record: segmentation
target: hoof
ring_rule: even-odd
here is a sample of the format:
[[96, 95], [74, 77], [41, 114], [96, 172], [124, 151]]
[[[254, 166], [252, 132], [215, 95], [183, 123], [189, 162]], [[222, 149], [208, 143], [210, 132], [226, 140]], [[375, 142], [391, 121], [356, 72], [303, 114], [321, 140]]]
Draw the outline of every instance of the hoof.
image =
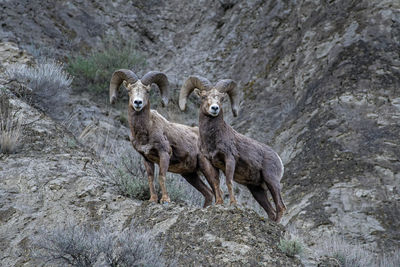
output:
[[169, 197], [162, 197], [160, 201], [161, 204], [166, 204], [167, 202], [167, 204], [172, 201], [170, 199]]
[[148, 200], [151, 202], [157, 203], [158, 201], [158, 200], [157, 196], [153, 196]]
[[212, 205], [212, 198], [211, 200], [209, 199], [205, 199], [205, 201], [203, 207], [204, 208], [205, 208]]
[[280, 212], [278, 212], [274, 220], [275, 222], [279, 223], [280, 222], [282, 217], [283, 217], [283, 213], [285, 212], [282, 211]]
[[219, 200], [218, 202], [217, 200], [215, 204], [218, 205], [223, 205], [224, 203], [224, 201], [223, 200]]
[[268, 213], [268, 218], [272, 221], [276, 221], [276, 216], [274, 211], [271, 215], [271, 213]]

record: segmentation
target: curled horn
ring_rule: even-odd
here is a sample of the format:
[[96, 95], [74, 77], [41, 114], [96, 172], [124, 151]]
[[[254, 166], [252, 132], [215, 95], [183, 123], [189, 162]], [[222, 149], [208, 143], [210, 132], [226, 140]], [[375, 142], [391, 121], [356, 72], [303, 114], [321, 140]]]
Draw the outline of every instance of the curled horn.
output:
[[162, 105], [163, 107], [167, 105], [169, 100], [168, 93], [168, 86], [169, 84], [167, 76], [164, 73], [155, 71], [150, 71], [142, 77], [141, 82], [145, 85], [150, 85], [153, 83], [157, 84], [158, 87], [160, 91], [162, 99]]
[[239, 90], [238, 90], [236, 82], [230, 79], [225, 79], [218, 81], [214, 88], [221, 92], [224, 92], [228, 94], [230, 99], [232, 111], [234, 116], [236, 117], [238, 116], [240, 97]]
[[123, 81], [126, 81], [131, 84], [135, 83], [138, 79], [138, 78], [134, 72], [130, 70], [124, 69], [119, 69], [114, 72], [111, 79], [110, 84], [109, 90], [110, 98], [110, 103], [113, 104], [116, 102], [117, 96], [117, 92], [120, 86]]
[[189, 76], [189, 77], [185, 82], [180, 91], [179, 100], [179, 106], [182, 111], [184, 111], [185, 110], [188, 96], [192, 93], [195, 88], [197, 88], [201, 90], [209, 90], [212, 86], [209, 80], [203, 77], [199, 76]]

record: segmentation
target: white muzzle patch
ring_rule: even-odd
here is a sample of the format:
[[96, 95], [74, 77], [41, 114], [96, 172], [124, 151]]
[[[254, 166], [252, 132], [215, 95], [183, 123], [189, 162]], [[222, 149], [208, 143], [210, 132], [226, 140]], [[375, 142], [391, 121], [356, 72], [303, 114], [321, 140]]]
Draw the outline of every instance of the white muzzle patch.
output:
[[220, 111], [220, 109], [219, 105], [215, 104], [212, 104], [209, 108], [209, 114], [215, 117], [216, 115], [217, 117]]
[[133, 108], [137, 111], [140, 111], [143, 107], [143, 100], [140, 98], [135, 98], [133, 101], [132, 106], [133, 104]]

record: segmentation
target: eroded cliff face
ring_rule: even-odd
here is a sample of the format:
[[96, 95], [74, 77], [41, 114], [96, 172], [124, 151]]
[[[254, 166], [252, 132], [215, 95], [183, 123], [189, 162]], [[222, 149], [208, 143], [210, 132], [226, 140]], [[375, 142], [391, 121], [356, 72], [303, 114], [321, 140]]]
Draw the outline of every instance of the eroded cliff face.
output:
[[[400, 5], [395, 1], [330, 1], [287, 1], [210, 3], [206, 1], [200, 4], [182, 5], [169, 3], [157, 8], [160, 15], [158, 21], [165, 21], [163, 30], [154, 22], [149, 28], [168, 51], [148, 49], [157, 53], [149, 59], [178, 79], [177, 88], [182, 84], [182, 77], [194, 73], [202, 75], [214, 82], [223, 78], [232, 78], [238, 80], [244, 96], [240, 117], [232, 120], [230, 116], [226, 118], [239, 131], [273, 146], [282, 155], [286, 171], [283, 180], [285, 196], [289, 209], [283, 223], [293, 225], [309, 233], [310, 240], [323, 240], [333, 233], [343, 233], [347, 238], [387, 249], [399, 246], [398, 219], [400, 215], [399, 189], [400, 173], [398, 140], [400, 132], [399, 124], [400, 68]], [[178, 16], [171, 16], [171, 9], [177, 11]], [[177, 24], [184, 27], [174, 26], [173, 20], [178, 20]], [[197, 109], [197, 104], [188, 108]], [[228, 108], [224, 114], [231, 114]]]
[[[238, 131], [272, 146], [281, 155], [285, 165], [285, 174], [282, 182], [288, 211], [282, 222], [305, 233], [306, 242], [312, 247], [333, 234], [340, 234], [350, 241], [365, 243], [376, 251], [399, 248], [400, 188], [399, 138], [400, 96], [400, 4], [395, 1], [198, 1], [191, 3], [176, 1], [138, 1], [134, 3], [119, 1], [108, 4], [92, 1], [50, 1], [2, 2], [0, 6], [4, 11], [0, 17], [2, 21], [0, 36], [6, 40], [13, 41], [26, 48], [33, 44], [55, 48], [52, 53], [62, 58], [73, 50], [85, 50], [101, 45], [101, 39], [106, 35], [122, 35], [124, 39], [135, 41], [148, 60], [147, 68], [138, 70], [139, 75], [155, 68], [166, 72], [170, 80], [172, 98], [167, 109], [158, 109], [169, 119], [190, 124], [196, 123], [198, 104], [194, 98], [189, 101], [188, 114], [179, 112], [177, 106], [177, 93], [185, 78], [191, 74], [201, 75], [215, 82], [224, 78], [232, 78], [238, 81], [243, 93], [240, 117], [233, 119], [227, 104], [225, 108], [226, 119]], [[251, 202], [245, 189], [240, 188], [242, 199]]]

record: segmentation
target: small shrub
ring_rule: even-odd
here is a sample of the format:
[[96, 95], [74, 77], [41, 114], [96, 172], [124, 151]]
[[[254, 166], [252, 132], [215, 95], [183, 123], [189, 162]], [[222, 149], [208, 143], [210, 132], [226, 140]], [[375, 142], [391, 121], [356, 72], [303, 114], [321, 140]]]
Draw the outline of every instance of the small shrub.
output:
[[21, 124], [20, 120], [16, 117], [16, 113], [12, 112], [10, 107], [9, 100], [5, 93], [1, 92], [0, 95], [0, 153], [9, 154], [15, 153], [19, 145], [21, 134]]
[[144, 168], [142, 161], [140, 157], [133, 157], [126, 156], [122, 158], [122, 165], [116, 170], [116, 174], [113, 177], [114, 184], [116, 185], [120, 194], [132, 198], [142, 200], [148, 200], [150, 197], [150, 191], [148, 183], [147, 175]]
[[6, 71], [7, 76], [12, 80], [15, 80], [21, 83], [25, 83], [31, 90], [32, 102], [37, 107], [49, 113], [54, 117], [60, 112], [61, 112], [65, 103], [73, 79], [63, 69], [63, 65], [55, 60], [49, 59], [40, 63], [36, 66], [32, 67], [24, 65], [14, 65], [9, 67]]
[[39, 249], [32, 255], [39, 259], [50, 262], [56, 262], [69, 264], [75, 266], [92, 266], [95, 264], [100, 253], [96, 248], [97, 237], [94, 231], [87, 228], [75, 225], [73, 226], [66, 226], [48, 231], [42, 231], [38, 239], [34, 241], [35, 248]]
[[70, 148], [76, 148], [78, 146], [75, 140], [71, 138], [67, 139], [67, 146]]
[[[116, 188], [118, 193], [124, 196], [140, 200], [148, 200], [150, 197], [150, 193], [147, 175], [147, 173], [144, 167], [142, 156], [137, 153], [130, 145], [127, 147], [125, 146], [118, 149], [119, 145], [115, 145], [110, 153], [107, 153], [107, 158], [102, 160], [99, 163], [99, 167], [97, 170], [100, 176], [104, 177], [107, 181], [112, 183]], [[204, 201], [204, 197], [179, 174], [167, 173], [166, 182], [167, 191], [172, 201], [180, 203], [185, 203], [196, 206], [201, 206]], [[160, 199], [161, 197], [161, 191], [159, 187], [158, 176], [158, 168], [156, 164], [155, 169], [154, 185]], [[86, 131], [81, 135], [85, 136], [88, 131]]]
[[[130, 155], [130, 157], [122, 157], [122, 165], [116, 170], [116, 174], [112, 176], [113, 182], [117, 187], [120, 194], [132, 198], [142, 200], [148, 200], [150, 197], [150, 192], [147, 175], [141, 158]], [[185, 199], [188, 187], [191, 187], [182, 177], [168, 173], [166, 180], [166, 185], [168, 194], [171, 200], [175, 202], [185, 202]], [[155, 172], [154, 185], [160, 199], [161, 196], [161, 190], [158, 181], [157, 168], [155, 168]]]
[[280, 250], [290, 257], [293, 257], [297, 255], [301, 255], [303, 253], [304, 247], [303, 243], [298, 239], [289, 235], [286, 235], [285, 238], [282, 238], [278, 246]]
[[49, 230], [43, 230], [34, 242], [35, 251], [33, 254], [34, 257], [45, 262], [52, 262], [62, 264], [68, 264], [74, 266], [165, 266], [164, 260], [161, 256], [162, 249], [153, 239], [149, 232], [139, 232], [129, 229], [121, 233], [114, 233], [108, 228], [102, 227], [97, 231], [88, 227], [76, 225], [71, 225]]
[[188, 195], [189, 196], [193, 196], [188, 191], [193, 188], [195, 190], [192, 186], [187, 183], [180, 175], [174, 175], [170, 174], [172, 175], [167, 175], [166, 180], [166, 186], [168, 194], [171, 200], [178, 203], [185, 203], [186, 201], [190, 201], [190, 199], [186, 199]]
[[[153, 239], [149, 232], [138, 232], [128, 229], [127, 231], [117, 234], [111, 234], [105, 230], [105, 238], [100, 238], [100, 240], [113, 240], [111, 244], [111, 249], [103, 248], [99, 249], [105, 254], [105, 262], [112, 266], [162, 266], [166, 265], [161, 255], [162, 251], [162, 247]], [[101, 242], [101, 244], [106, 244], [106, 242]]]
[[129, 126], [127, 117], [122, 111], [121, 114], [119, 116], [119, 120], [121, 124], [127, 127]]
[[144, 176], [134, 176], [120, 168], [116, 177], [116, 184], [118, 187], [120, 194], [134, 199], [143, 200], [148, 200], [150, 197], [150, 192], [147, 178]]
[[74, 85], [79, 88], [79, 87], [87, 89], [90, 91], [98, 93], [106, 92], [108, 88], [110, 79], [113, 71], [120, 68], [131, 69], [136, 67], [145, 65], [146, 61], [142, 55], [136, 51], [133, 44], [129, 44], [121, 46], [115, 45], [111, 40], [106, 41], [104, 50], [92, 52], [88, 55], [76, 55], [69, 58], [68, 72], [75, 77], [74, 81]]

